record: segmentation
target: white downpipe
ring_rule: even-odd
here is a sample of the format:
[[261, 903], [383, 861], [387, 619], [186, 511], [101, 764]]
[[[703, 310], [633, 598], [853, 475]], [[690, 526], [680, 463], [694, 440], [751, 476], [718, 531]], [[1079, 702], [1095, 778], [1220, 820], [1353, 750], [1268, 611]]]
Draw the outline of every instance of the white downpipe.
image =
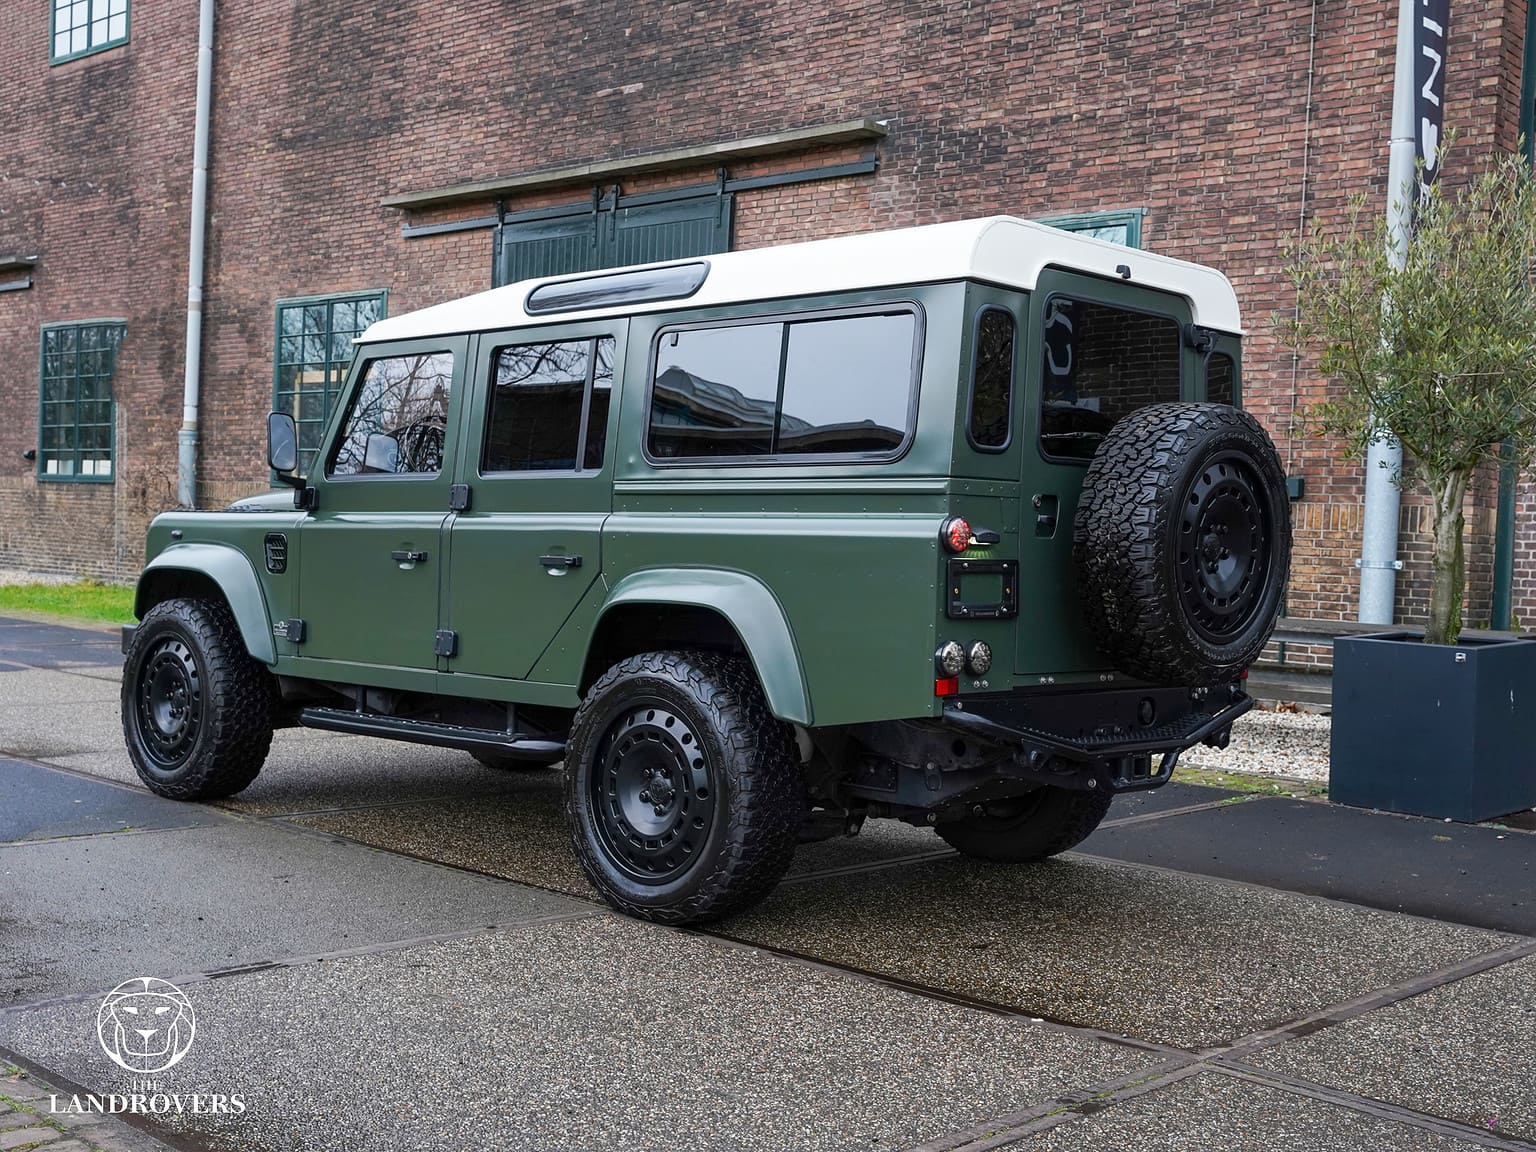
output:
[[[1398, 543], [1400, 490], [1396, 481], [1402, 466], [1402, 445], [1392, 436], [1372, 441], [1367, 452], [1358, 621], [1371, 624], [1393, 624]], [[1415, 66], [1414, 56], [1416, 0], [1399, 0], [1399, 12], [1388, 175], [1388, 248], [1395, 268], [1405, 262], [1414, 198], [1417, 194], [1414, 110]]]
[[187, 317], [183, 423], [178, 435], [178, 503], [185, 508], [195, 507], [198, 455], [204, 272], [207, 199], [207, 168], [211, 113], [215, 0], [200, 0], [194, 159], [190, 214]]

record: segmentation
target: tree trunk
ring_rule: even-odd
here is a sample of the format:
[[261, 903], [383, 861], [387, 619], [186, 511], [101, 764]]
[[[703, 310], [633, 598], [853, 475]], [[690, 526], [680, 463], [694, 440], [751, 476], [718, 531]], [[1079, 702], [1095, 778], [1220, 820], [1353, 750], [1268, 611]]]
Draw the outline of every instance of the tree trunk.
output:
[[1462, 605], [1465, 583], [1465, 563], [1463, 541], [1464, 516], [1463, 503], [1471, 473], [1459, 471], [1431, 479], [1433, 549], [1428, 621], [1425, 638], [1426, 643], [1453, 644], [1459, 639], [1462, 623]]

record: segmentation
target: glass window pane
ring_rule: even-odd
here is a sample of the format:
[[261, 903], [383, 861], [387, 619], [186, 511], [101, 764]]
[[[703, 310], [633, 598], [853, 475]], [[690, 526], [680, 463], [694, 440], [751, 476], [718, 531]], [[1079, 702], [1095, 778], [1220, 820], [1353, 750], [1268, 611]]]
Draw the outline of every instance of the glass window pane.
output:
[[379, 319], [382, 313], [382, 301], [377, 297], [356, 302], [355, 311], [356, 322], [359, 330], [364, 329]]
[[977, 328], [968, 429], [971, 441], [977, 448], [1000, 449], [1009, 443], [1014, 369], [1015, 325], [1013, 314], [1001, 308], [987, 308], [982, 312]]
[[303, 332], [308, 333], [322, 333], [326, 331], [327, 309], [326, 304], [315, 304], [303, 307]]
[[575, 470], [583, 401], [591, 364], [592, 340], [507, 347], [498, 351], [488, 414], [481, 472]]
[[1047, 303], [1043, 326], [1041, 444], [1048, 455], [1086, 461], [1091, 458], [1105, 435], [1124, 416], [1147, 405], [1179, 400], [1181, 348], [1178, 322], [1171, 318], [1055, 296]]
[[[328, 475], [355, 475], [387, 472], [432, 475], [441, 472], [451, 390], [453, 363], [451, 353], [442, 353], [384, 358], [371, 362], [355, 395]], [[368, 443], [374, 437], [374, 455], [370, 459]]]
[[56, 33], [54, 38], [53, 55], [57, 57], [61, 57], [69, 54], [70, 48], [70, 36], [67, 30]]
[[296, 307], [285, 307], [278, 310], [278, 320], [279, 334], [287, 336], [299, 335], [302, 331], [303, 309]]
[[356, 303], [349, 301], [338, 301], [332, 305], [331, 330], [337, 333], [351, 333], [355, 326], [355, 313]]
[[608, 336], [597, 340], [597, 353], [592, 390], [589, 401], [586, 441], [582, 466], [587, 469], [598, 469], [602, 467], [605, 453], [607, 426], [611, 403], [615, 341]]
[[126, 16], [112, 16], [109, 21], [108, 28], [108, 35], [110, 40], [119, 40], [126, 36], [127, 27]]
[[777, 453], [871, 453], [895, 451], [905, 438], [913, 381], [913, 349], [916, 320], [909, 312], [895, 315], [851, 317], [791, 324], [783, 387], [783, 405], [778, 424]]
[[657, 458], [718, 457], [767, 454], [771, 449], [778, 384], [783, 324], [771, 323], [671, 332], [662, 337], [656, 359], [648, 441], [650, 453]]
[[1210, 355], [1207, 362], [1207, 399], [1212, 402], [1228, 405], [1234, 404], [1236, 371], [1232, 358], [1224, 353]]
[[103, 20], [93, 21], [90, 26], [91, 36], [91, 42], [93, 46], [102, 44], [106, 42], [108, 38], [107, 31], [107, 22], [104, 18]]

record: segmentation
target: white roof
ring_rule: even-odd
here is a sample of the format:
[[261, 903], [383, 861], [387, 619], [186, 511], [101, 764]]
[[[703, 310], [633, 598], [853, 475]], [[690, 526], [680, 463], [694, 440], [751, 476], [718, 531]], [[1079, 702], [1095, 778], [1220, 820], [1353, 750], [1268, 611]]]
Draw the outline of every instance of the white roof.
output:
[[[1099, 240], [1013, 217], [993, 217], [863, 234], [707, 256], [709, 276], [692, 297], [531, 316], [523, 308], [529, 292], [539, 284], [574, 278], [563, 276], [524, 281], [376, 322], [359, 337], [359, 342], [391, 341], [633, 314], [912, 284], [972, 279], [1030, 291], [1047, 265], [1118, 279], [1117, 266], [1129, 265], [1130, 283], [1170, 291], [1188, 299], [1195, 323], [1221, 331], [1241, 333], [1239, 313], [1233, 288], [1223, 274], [1211, 268]], [[636, 267], [663, 267], [678, 260]]]

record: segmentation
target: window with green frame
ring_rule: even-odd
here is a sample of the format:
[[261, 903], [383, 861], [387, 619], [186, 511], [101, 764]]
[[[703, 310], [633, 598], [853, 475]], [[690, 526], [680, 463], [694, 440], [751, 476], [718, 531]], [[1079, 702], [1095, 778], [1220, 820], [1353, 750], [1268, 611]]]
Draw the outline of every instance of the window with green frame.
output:
[[129, 0], [52, 0], [52, 62], [59, 63], [119, 45], [128, 41], [129, 21]]
[[116, 353], [126, 330], [123, 321], [76, 322], [43, 326], [41, 337], [39, 442], [37, 472], [39, 480], [62, 481], [112, 482], [114, 472], [114, 436], [115, 410], [113, 388]]
[[1142, 222], [1146, 210], [1138, 208], [1072, 214], [1041, 218], [1039, 222], [1055, 227], [1134, 248], [1140, 248], [1142, 239]]
[[276, 338], [274, 410], [291, 415], [297, 424], [300, 474], [308, 475], [320, 449], [322, 432], [335, 406], [352, 359], [352, 339], [385, 314], [385, 292], [374, 292], [278, 300], [276, 307]]

